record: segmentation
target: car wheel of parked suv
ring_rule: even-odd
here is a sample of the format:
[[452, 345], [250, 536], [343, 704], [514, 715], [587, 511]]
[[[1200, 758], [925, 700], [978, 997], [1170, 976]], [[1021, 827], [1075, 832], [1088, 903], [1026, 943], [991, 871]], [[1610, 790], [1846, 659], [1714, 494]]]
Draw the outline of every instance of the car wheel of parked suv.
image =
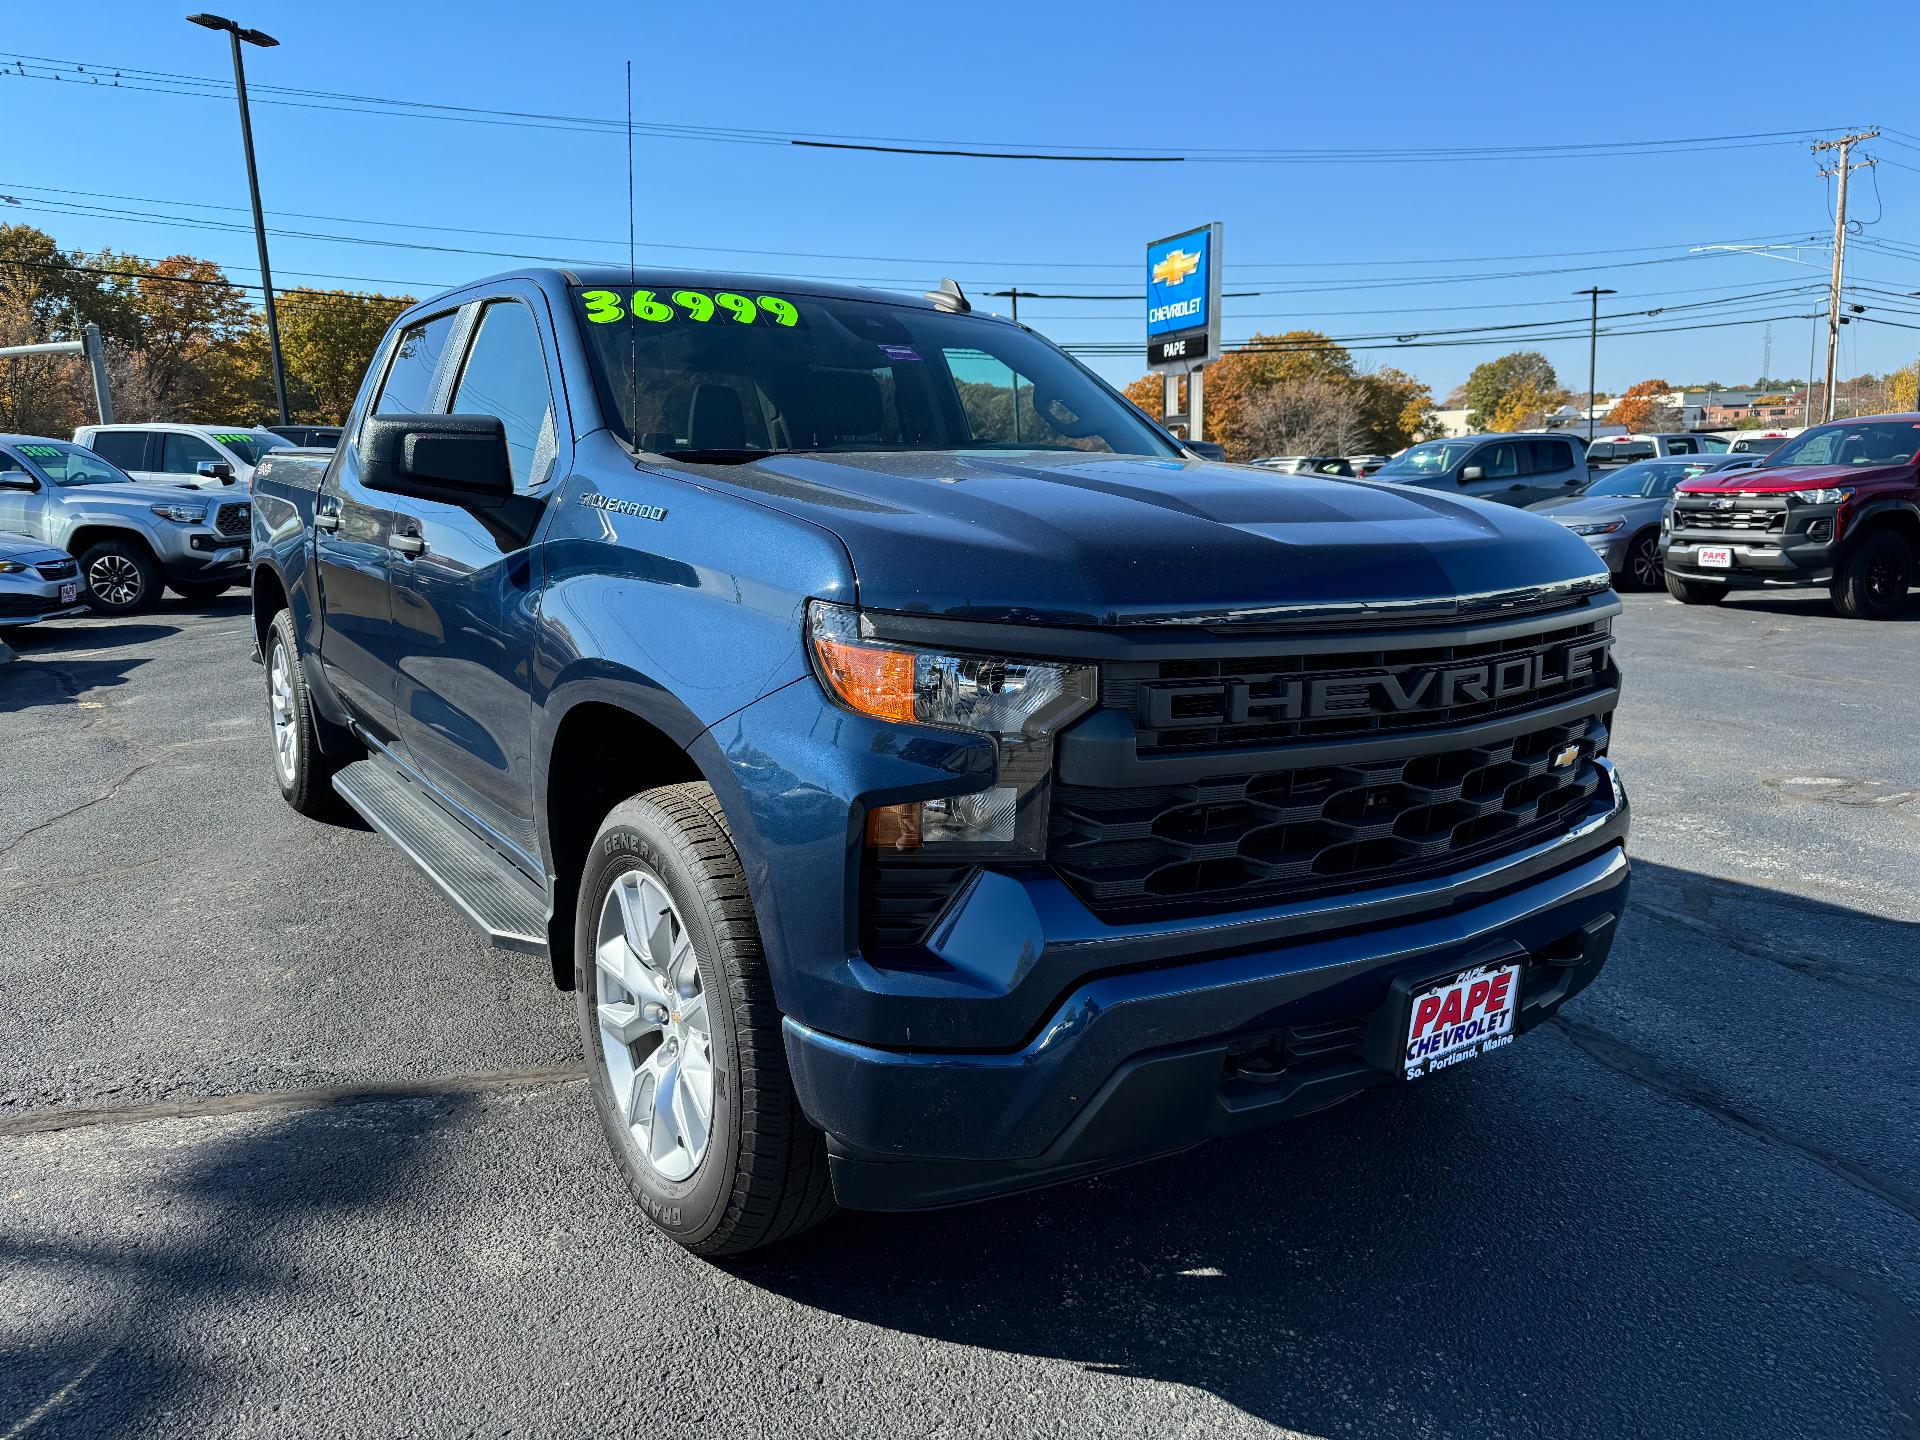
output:
[[1684, 605], [1705, 605], [1718, 604], [1726, 598], [1729, 589], [1724, 585], [1691, 581], [1666, 573], [1665, 584], [1669, 594]]
[[298, 651], [291, 612], [284, 610], [276, 614], [269, 629], [266, 650], [267, 685], [276, 775], [284, 799], [297, 811], [312, 818], [331, 818], [339, 813], [340, 803], [329, 781], [340, 764], [319, 749], [310, 700], [297, 658]]
[[1866, 536], [1837, 570], [1829, 592], [1837, 613], [1849, 618], [1882, 619], [1895, 615], [1903, 606], [1913, 580], [1914, 558], [1904, 538], [1890, 529], [1882, 529]]
[[107, 539], [88, 548], [79, 561], [89, 604], [94, 610], [108, 614], [130, 614], [144, 609], [158, 597], [162, 582], [158, 566], [151, 555], [138, 543]]
[[622, 1175], [648, 1218], [670, 1238], [699, 1254], [738, 1253], [798, 1234], [834, 1211], [824, 1140], [799, 1111], [751, 899], [723, 812], [708, 785], [681, 784], [648, 791], [617, 806], [598, 830], [582, 875], [575, 930], [577, 1008], [593, 1101]]
[[1658, 533], [1651, 531], [1634, 541], [1625, 559], [1624, 576], [1628, 586], [1636, 590], [1656, 590], [1660, 587], [1663, 575], [1663, 564], [1658, 545]]

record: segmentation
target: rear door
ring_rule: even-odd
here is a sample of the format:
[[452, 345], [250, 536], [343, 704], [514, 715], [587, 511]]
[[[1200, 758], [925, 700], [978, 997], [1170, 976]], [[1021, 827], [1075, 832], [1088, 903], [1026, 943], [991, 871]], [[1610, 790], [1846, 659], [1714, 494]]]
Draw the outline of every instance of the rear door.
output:
[[1526, 444], [1530, 459], [1528, 479], [1529, 497], [1523, 503], [1563, 498], [1584, 487], [1588, 476], [1583, 449], [1575, 441], [1556, 437], [1530, 439]]
[[449, 365], [448, 395], [435, 411], [496, 416], [505, 430], [517, 500], [506, 510], [478, 513], [453, 504], [396, 496], [392, 569], [396, 733], [403, 757], [531, 866], [536, 848], [531, 800], [532, 707], [530, 703], [536, 561], [533, 536], [551, 480], [571, 463], [571, 428], [562, 423], [550, 317], [544, 296], [535, 286], [516, 286], [469, 307]]
[[160, 479], [157, 469], [158, 457], [149, 453], [156, 449], [154, 432], [143, 430], [110, 430], [95, 432], [85, 446], [138, 481], [149, 482]]
[[[342, 444], [315, 501], [315, 562], [321, 601], [320, 663], [324, 674], [344, 703], [383, 740], [393, 736], [394, 629], [390, 588], [390, 544], [394, 523], [393, 498], [370, 490], [360, 484], [357, 445]], [[374, 413], [421, 413], [432, 409], [441, 391], [441, 371], [458, 312], [453, 310], [409, 325], [385, 356], [386, 370], [370, 410]]]

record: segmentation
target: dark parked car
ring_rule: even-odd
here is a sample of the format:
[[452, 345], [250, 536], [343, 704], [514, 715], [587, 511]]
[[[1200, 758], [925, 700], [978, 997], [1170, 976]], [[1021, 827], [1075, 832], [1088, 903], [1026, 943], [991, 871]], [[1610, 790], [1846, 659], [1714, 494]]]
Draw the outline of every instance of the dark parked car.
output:
[[1588, 541], [1621, 587], [1645, 590], [1660, 588], [1663, 576], [1659, 542], [1661, 521], [1669, 497], [1681, 482], [1712, 471], [1749, 468], [1755, 457], [1713, 456], [1688, 460], [1643, 460], [1606, 472], [1572, 497], [1538, 503], [1528, 508], [1546, 515]]
[[1373, 474], [1375, 480], [1425, 488], [1518, 506], [1565, 496], [1585, 486], [1592, 476], [1580, 438], [1553, 432], [1481, 435], [1430, 441], [1411, 446]]
[[271, 432], [291, 441], [296, 447], [331, 449], [336, 446], [343, 432], [342, 427], [315, 425], [278, 425], [267, 427]]
[[[929, 1208], [1048, 1184], [1193, 1147], [1499, 1052], [1599, 974], [1628, 897], [1627, 798], [1606, 752], [1621, 679], [1609, 653], [1619, 601], [1586, 544], [1543, 518], [1414, 489], [1302, 473], [1279, 483], [1195, 457], [1073, 358], [1017, 324], [976, 313], [951, 282], [921, 301], [812, 282], [619, 269], [500, 275], [411, 306], [383, 342], [335, 453], [269, 455], [254, 480], [254, 634], [265, 658], [275, 781], [295, 809], [320, 814], [337, 793], [412, 860], [498, 945], [537, 957], [576, 997], [590, 1101], [637, 1204], [668, 1237], [701, 1253], [737, 1252], [798, 1234], [833, 1208]], [[419, 957], [395, 957], [394, 984], [415, 984]]]

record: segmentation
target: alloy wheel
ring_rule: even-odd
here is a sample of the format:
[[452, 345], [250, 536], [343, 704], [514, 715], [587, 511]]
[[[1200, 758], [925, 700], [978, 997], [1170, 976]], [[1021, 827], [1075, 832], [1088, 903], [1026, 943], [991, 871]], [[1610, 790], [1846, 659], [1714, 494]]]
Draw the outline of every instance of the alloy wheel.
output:
[[291, 787], [297, 779], [297, 748], [298, 740], [291, 663], [285, 645], [276, 640], [273, 646], [269, 674], [269, 695], [276, 765], [283, 784]]
[[598, 1030], [614, 1107], [640, 1155], [663, 1180], [679, 1183], [692, 1175], [706, 1154], [711, 1134], [715, 1088], [710, 1017], [690, 933], [661, 880], [648, 869], [636, 868], [619, 874], [603, 903], [596, 938]]
[[1664, 570], [1657, 544], [1650, 539], [1642, 541], [1633, 548], [1628, 561], [1630, 575], [1635, 585], [1642, 589], [1655, 589], [1662, 585]]
[[125, 556], [111, 553], [97, 557], [88, 568], [88, 583], [91, 593], [104, 603], [114, 606], [132, 605], [140, 598], [143, 586], [142, 578], [137, 566]]

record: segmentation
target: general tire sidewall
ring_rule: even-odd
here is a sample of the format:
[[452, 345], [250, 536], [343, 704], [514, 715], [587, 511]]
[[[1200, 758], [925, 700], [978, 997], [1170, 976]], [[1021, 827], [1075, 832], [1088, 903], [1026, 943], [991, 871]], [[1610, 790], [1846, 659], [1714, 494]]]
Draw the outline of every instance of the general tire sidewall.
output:
[[312, 760], [307, 700], [290, 618], [284, 610], [277, 615], [269, 632], [266, 673], [269, 715], [271, 721], [273, 664], [276, 651], [284, 648], [292, 693], [292, 727], [295, 733], [294, 772], [291, 784], [282, 772], [276, 754], [273, 758], [273, 770], [284, 798], [291, 803], [299, 802], [310, 779]]
[[[738, 1036], [726, 965], [696, 876], [672, 836], [671, 826], [655, 812], [641, 825], [612, 820], [597, 836], [582, 877], [575, 938], [577, 1007], [592, 1099], [615, 1160], [641, 1208], [652, 1223], [682, 1245], [696, 1245], [716, 1230], [725, 1216], [738, 1162], [738, 1138], [741, 1133]], [[644, 866], [663, 882], [692, 937], [709, 1012], [714, 1050], [714, 1103], [709, 1148], [692, 1176], [678, 1183], [664, 1179], [638, 1155], [624, 1122], [615, 1112], [597, 1017], [598, 985], [595, 944], [602, 905], [619, 874]], [[639, 801], [642, 815], [652, 808]]]

